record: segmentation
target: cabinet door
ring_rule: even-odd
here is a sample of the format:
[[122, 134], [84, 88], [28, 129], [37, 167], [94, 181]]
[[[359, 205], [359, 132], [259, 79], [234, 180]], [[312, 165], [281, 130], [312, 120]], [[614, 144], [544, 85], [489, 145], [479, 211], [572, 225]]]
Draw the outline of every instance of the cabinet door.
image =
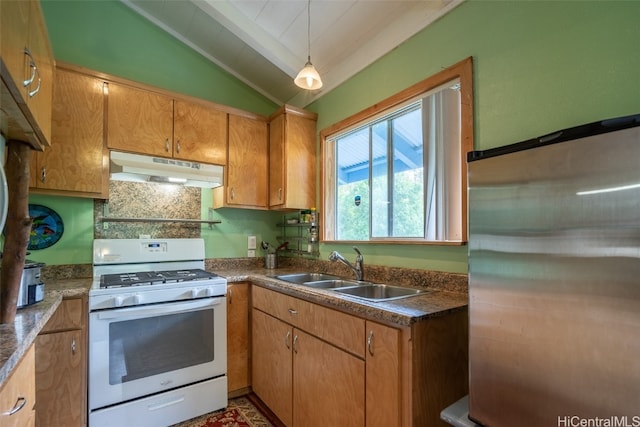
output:
[[365, 423], [365, 362], [358, 358], [295, 328], [293, 348], [294, 356], [293, 390], [294, 426], [316, 427], [335, 426], [347, 427], [352, 426], [364, 427]]
[[289, 325], [258, 310], [253, 309], [252, 314], [252, 389], [260, 398], [285, 425], [291, 426], [293, 417], [293, 402], [292, 353], [291, 349], [293, 338], [292, 329]]
[[108, 148], [143, 154], [171, 157], [173, 149], [173, 99], [164, 95], [109, 82], [108, 89], [107, 142]]
[[221, 165], [226, 165], [227, 127], [227, 113], [200, 105], [179, 100], [175, 100], [174, 123], [174, 138], [173, 157], [198, 162], [211, 163]]
[[311, 119], [293, 114], [286, 114], [286, 137], [285, 143], [286, 175], [286, 208], [293, 209], [301, 209], [315, 206], [316, 192], [316, 121]]
[[367, 321], [366, 325], [367, 335], [366, 366], [366, 413], [367, 427], [392, 427], [400, 425], [401, 384], [400, 367], [400, 330], [382, 325], [373, 322]]
[[263, 121], [229, 114], [229, 130], [228, 153], [226, 192], [226, 205], [253, 208], [267, 208], [267, 188], [268, 179], [267, 168], [268, 144], [267, 123]]
[[51, 131], [52, 109], [54, 64], [53, 55], [49, 40], [46, 26], [44, 20], [39, 1], [30, 1], [29, 46], [34, 61], [37, 67], [37, 76], [35, 81], [28, 87], [27, 98], [27, 104], [48, 145], [51, 145]]
[[307, 116], [308, 112], [285, 109], [283, 113], [274, 117], [270, 123], [269, 192], [269, 204], [271, 208], [284, 209], [307, 209], [316, 205], [316, 120]]
[[249, 375], [250, 348], [249, 343], [250, 326], [249, 321], [249, 297], [250, 283], [233, 283], [228, 285], [227, 290], [227, 367], [228, 387], [229, 393], [242, 390], [248, 388], [250, 384]]
[[285, 115], [281, 114], [272, 119], [269, 124], [269, 204], [270, 208], [276, 208], [284, 205], [285, 201], [285, 145], [284, 141], [285, 135]]
[[52, 125], [52, 146], [35, 156], [37, 165], [35, 176], [37, 188], [43, 189], [90, 193], [90, 197], [106, 197], [108, 190], [108, 169], [107, 156], [104, 144], [104, 106], [103, 81], [86, 75], [59, 68], [56, 72], [56, 83], [54, 93]]
[[26, 88], [22, 85], [27, 76], [27, 58], [24, 51], [28, 44], [30, 3], [26, 1], [0, 1], [0, 44], [2, 56], [2, 61], [14, 83], [15, 87], [22, 98], [26, 100]]
[[[35, 423], [34, 404], [36, 400], [35, 381], [35, 369], [34, 346], [31, 346], [18, 364], [9, 378], [5, 383], [0, 391], [0, 426], [7, 427], [33, 427]], [[21, 399], [24, 399], [24, 406], [13, 414], [9, 414], [13, 409], [20, 405]]]
[[85, 420], [86, 406], [84, 396], [86, 392], [85, 381], [85, 368], [86, 348], [84, 335], [81, 330], [73, 330], [69, 331], [39, 335], [36, 339], [36, 416], [37, 424], [43, 426], [84, 426]]

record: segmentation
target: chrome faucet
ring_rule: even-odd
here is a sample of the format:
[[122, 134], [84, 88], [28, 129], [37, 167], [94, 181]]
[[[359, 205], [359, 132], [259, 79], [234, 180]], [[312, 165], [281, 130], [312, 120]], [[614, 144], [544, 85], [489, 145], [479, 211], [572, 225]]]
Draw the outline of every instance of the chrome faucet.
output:
[[353, 245], [353, 248], [357, 254], [355, 265], [352, 264], [336, 251], [331, 252], [329, 256], [329, 260], [334, 262], [339, 261], [343, 263], [353, 270], [356, 276], [356, 280], [360, 281], [363, 280], [364, 269], [363, 266], [363, 257], [361, 253], [357, 247]]

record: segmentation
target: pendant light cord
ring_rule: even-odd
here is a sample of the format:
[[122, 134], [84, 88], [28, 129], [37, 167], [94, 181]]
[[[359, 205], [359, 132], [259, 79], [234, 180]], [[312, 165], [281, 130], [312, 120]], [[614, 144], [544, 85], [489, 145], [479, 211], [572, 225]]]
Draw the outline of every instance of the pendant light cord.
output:
[[308, 23], [308, 62], [310, 62], [310, 6], [311, 0], [308, 0]]

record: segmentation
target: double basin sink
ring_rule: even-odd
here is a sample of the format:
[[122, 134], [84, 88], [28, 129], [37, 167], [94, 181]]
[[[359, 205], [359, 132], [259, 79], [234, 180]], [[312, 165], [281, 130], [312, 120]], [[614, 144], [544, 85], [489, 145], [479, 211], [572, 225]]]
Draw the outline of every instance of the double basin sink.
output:
[[347, 280], [336, 276], [319, 273], [295, 273], [273, 276], [274, 278], [292, 283], [319, 289], [328, 289], [338, 293], [376, 302], [393, 300], [410, 297], [424, 293], [424, 290], [401, 287], [383, 284], [376, 284], [369, 282], [351, 280]]

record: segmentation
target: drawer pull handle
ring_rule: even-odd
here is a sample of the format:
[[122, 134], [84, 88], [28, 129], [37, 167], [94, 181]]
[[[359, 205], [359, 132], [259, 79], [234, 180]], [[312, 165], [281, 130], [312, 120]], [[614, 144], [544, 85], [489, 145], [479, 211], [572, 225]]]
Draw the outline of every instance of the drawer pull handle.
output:
[[291, 315], [296, 315], [298, 314], [297, 310], [290, 308], [288, 310]]
[[291, 332], [289, 331], [288, 330], [285, 339], [285, 344], [288, 350], [289, 349], [291, 348], [290, 342]]
[[31, 76], [27, 79], [23, 81], [23, 87], [27, 87], [32, 84], [36, 77], [37, 71], [37, 66], [29, 49], [25, 47], [24, 52], [24, 54], [28, 56], [29, 60], [29, 67], [31, 71]]
[[74, 336], [71, 343], [71, 349], [72, 355], [75, 355], [76, 353], [76, 341]]
[[232, 289], [230, 286], [227, 291], [228, 302], [231, 306], [232, 302]]
[[27, 401], [26, 398], [22, 397], [18, 397], [16, 403], [13, 408], [9, 411], [8, 415], [12, 415], [20, 411], [25, 406]]
[[[28, 95], [30, 98], [35, 96], [39, 91], [41, 87], [41, 79], [42, 78], [38, 77], [38, 82], [37, 87], [33, 90], [28, 92]], [[39, 76], [39, 71], [38, 74]]]
[[170, 147], [169, 143], [169, 139], [167, 137], [165, 140], [165, 151], [168, 152], [169, 152]]
[[297, 349], [297, 345], [298, 337], [299, 336], [295, 335], [293, 341], [293, 349], [294, 353], [298, 353]]
[[367, 338], [367, 345], [368, 351], [372, 357], [374, 355], [372, 346], [373, 344], [373, 331], [370, 331], [370, 332]]

